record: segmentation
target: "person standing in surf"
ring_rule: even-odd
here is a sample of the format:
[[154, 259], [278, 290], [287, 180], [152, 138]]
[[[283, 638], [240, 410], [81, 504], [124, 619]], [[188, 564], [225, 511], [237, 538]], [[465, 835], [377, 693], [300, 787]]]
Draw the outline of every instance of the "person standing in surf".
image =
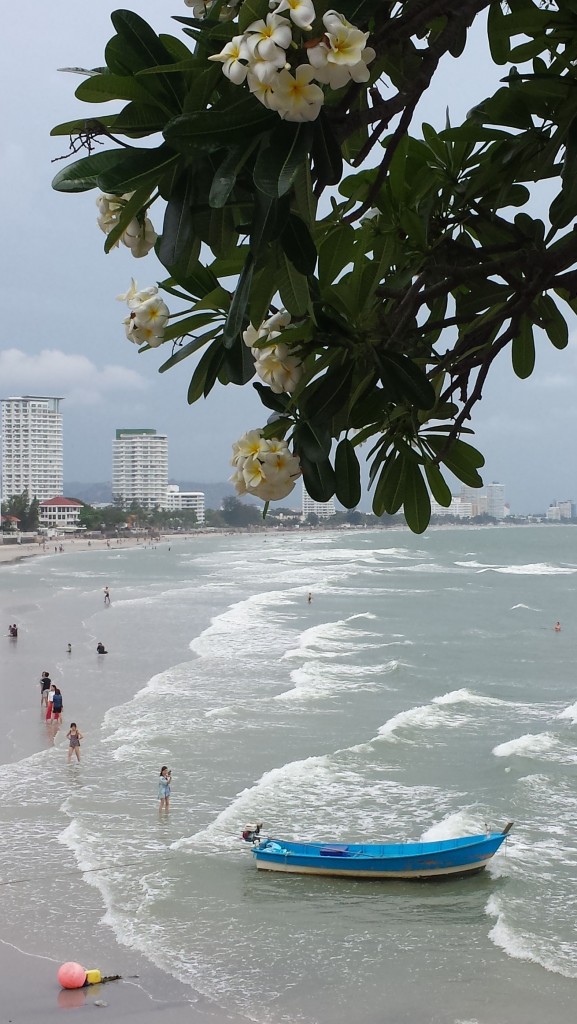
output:
[[80, 742], [83, 738], [83, 734], [79, 731], [75, 721], [70, 726], [69, 732], [67, 734], [67, 739], [69, 740], [69, 744], [67, 761], [70, 763], [73, 753], [75, 754], [78, 762], [80, 762]]
[[158, 787], [159, 806], [159, 810], [169, 810], [169, 801], [171, 790], [171, 772], [166, 766], [162, 766], [160, 771]]

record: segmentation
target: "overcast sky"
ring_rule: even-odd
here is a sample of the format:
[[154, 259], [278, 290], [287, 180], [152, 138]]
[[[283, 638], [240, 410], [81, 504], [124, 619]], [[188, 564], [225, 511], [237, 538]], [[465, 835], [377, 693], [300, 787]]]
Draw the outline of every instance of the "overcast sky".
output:
[[[67, 139], [48, 137], [52, 125], [100, 109], [77, 101], [72, 93], [81, 79], [56, 69], [69, 66], [94, 67], [103, 63], [104, 45], [113, 33], [109, 15], [119, 5], [103, 0], [91, 6], [76, 0], [59, 0], [57, 5], [24, 2], [10, 5], [5, 12], [5, 44], [0, 70], [3, 117], [3, 137], [0, 173], [4, 308], [0, 323], [0, 398], [22, 393], [64, 396], [64, 479], [99, 482], [111, 479], [112, 439], [117, 427], [151, 427], [168, 435], [170, 477], [207, 483], [228, 479], [231, 443], [247, 429], [261, 425], [267, 417], [252, 387], [217, 387], [207, 402], [188, 407], [185, 396], [193, 365], [190, 359], [162, 376], [157, 369], [169, 353], [163, 349], [141, 355], [125, 338], [122, 323], [126, 308], [114, 298], [127, 289], [132, 275], [144, 287], [166, 275], [153, 253], [136, 261], [125, 247], [103, 254], [104, 236], [96, 225], [95, 192], [64, 196], [51, 190], [51, 178], [64, 164], [50, 162], [67, 151]], [[570, 348], [558, 353], [543, 336], [538, 342], [537, 370], [529, 382], [515, 379], [507, 351], [494, 371], [473, 422], [479, 446], [486, 456], [485, 480], [504, 482], [513, 513], [543, 510], [553, 499], [577, 499], [576, 456], [573, 445], [577, 415], [577, 332], [573, 321]], [[461, 62], [447, 60], [433, 95], [428, 97], [419, 118], [442, 128], [447, 106], [454, 123], [495, 87], [499, 75], [487, 59], [482, 32], [477, 32]], [[145, 17], [158, 31], [181, 32], [171, 15], [189, 13], [182, 0], [135, 0], [124, 5]]]

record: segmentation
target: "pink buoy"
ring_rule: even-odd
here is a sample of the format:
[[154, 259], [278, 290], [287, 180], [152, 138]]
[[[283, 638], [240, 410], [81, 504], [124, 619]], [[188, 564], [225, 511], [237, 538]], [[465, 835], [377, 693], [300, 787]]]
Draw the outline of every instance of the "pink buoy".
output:
[[64, 989], [77, 989], [84, 986], [86, 979], [86, 970], [82, 965], [76, 962], [65, 962], [59, 969], [57, 975], [57, 980]]

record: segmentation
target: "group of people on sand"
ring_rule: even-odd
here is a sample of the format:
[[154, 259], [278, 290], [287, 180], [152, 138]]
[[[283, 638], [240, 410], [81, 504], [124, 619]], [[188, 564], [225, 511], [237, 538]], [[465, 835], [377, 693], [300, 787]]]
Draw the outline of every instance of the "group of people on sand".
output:
[[[43, 671], [41, 676], [40, 683], [41, 710], [44, 710], [46, 724], [54, 723], [58, 729], [63, 713], [63, 696], [60, 688], [53, 683], [48, 671]], [[69, 741], [68, 754], [68, 763], [74, 755], [80, 762], [80, 742], [83, 737], [75, 722], [72, 722], [66, 737]]]

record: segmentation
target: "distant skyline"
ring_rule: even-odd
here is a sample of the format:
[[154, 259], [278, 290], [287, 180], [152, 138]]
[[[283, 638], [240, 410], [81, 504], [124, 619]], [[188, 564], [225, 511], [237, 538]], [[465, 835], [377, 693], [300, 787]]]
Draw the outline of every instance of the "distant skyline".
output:
[[[96, 225], [96, 192], [67, 196], [52, 192], [51, 180], [69, 146], [66, 138], [48, 138], [53, 125], [90, 111], [72, 95], [80, 79], [56, 69], [70, 66], [93, 67], [102, 63], [105, 43], [113, 33], [109, 15], [118, 5], [103, 0], [88, 11], [75, 0], [60, 0], [56, 17], [53, 8], [38, 4], [32, 19], [27, 5], [11, 5], [6, 12], [9, 40], [0, 70], [5, 102], [0, 186], [4, 255], [3, 283], [6, 297], [0, 329], [0, 397], [22, 394], [62, 394], [65, 477], [84, 482], [110, 480], [112, 441], [116, 428], [149, 426], [169, 437], [169, 476], [174, 479], [216, 482], [229, 478], [231, 443], [248, 429], [264, 424], [268, 416], [252, 387], [217, 387], [208, 401], [188, 408], [185, 395], [194, 364], [190, 359], [162, 376], [157, 372], [170, 347], [142, 355], [125, 339], [122, 322], [126, 309], [114, 298], [126, 290], [132, 276], [144, 287], [166, 276], [154, 254], [136, 261], [125, 247], [103, 255], [104, 236]], [[542, 335], [537, 342], [537, 371], [524, 383], [514, 377], [506, 351], [491, 376], [472, 423], [477, 437], [471, 439], [486, 455], [485, 482], [503, 481], [513, 514], [545, 510], [551, 501], [577, 498], [577, 455], [574, 444], [577, 410], [573, 397], [577, 389], [577, 321], [571, 319], [569, 349], [559, 353]], [[454, 123], [494, 88], [505, 72], [490, 65], [482, 32], [477, 30], [462, 61], [446, 60], [434, 92], [424, 102], [412, 131], [424, 120], [442, 128], [448, 110]], [[179, 35], [180, 27], [169, 16], [190, 13], [180, 0], [161, 6], [152, 0], [126, 3], [159, 30]], [[152, 221], [161, 230], [161, 212], [153, 208]], [[542, 192], [536, 210], [547, 208], [546, 195]]]

